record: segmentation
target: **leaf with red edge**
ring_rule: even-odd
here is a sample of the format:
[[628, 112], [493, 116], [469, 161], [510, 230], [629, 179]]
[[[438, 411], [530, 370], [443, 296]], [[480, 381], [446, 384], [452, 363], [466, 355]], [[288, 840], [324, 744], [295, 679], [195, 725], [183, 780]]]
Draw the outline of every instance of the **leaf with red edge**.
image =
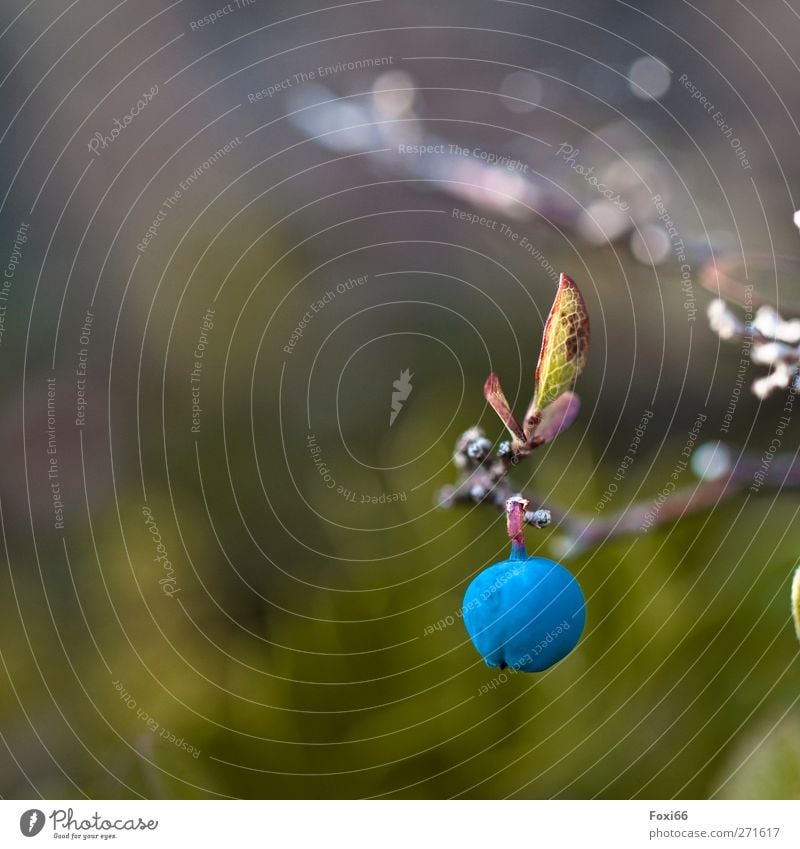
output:
[[525, 419], [525, 431], [528, 436], [533, 432], [544, 410], [571, 387], [584, 368], [588, 353], [590, 334], [590, 325], [585, 301], [575, 282], [568, 275], [561, 273], [557, 294], [545, 325], [542, 345], [536, 372], [534, 398]]
[[499, 379], [495, 373], [491, 373], [484, 384], [484, 395], [487, 401], [498, 415], [514, 438], [521, 443], [526, 440], [522, 429], [514, 417], [501, 386]]

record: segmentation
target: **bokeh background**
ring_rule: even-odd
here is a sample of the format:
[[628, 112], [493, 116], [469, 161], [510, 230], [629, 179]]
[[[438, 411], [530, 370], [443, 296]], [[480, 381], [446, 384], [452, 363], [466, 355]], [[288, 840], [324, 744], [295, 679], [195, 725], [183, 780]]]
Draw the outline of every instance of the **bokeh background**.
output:
[[[2, 334], [0, 648], [0, 793], [5, 797], [238, 797], [797, 798], [800, 794], [800, 663], [788, 592], [797, 559], [798, 492], [773, 474], [770, 484], [633, 535], [612, 529], [583, 549], [566, 545], [562, 523], [528, 534], [529, 551], [562, 558], [579, 579], [589, 604], [586, 632], [576, 652], [549, 672], [497, 680], [470, 644], [457, 613], [468, 581], [507, 550], [502, 517], [488, 505], [437, 508], [437, 492], [457, 477], [450, 458], [458, 435], [475, 423], [499, 441], [501, 425], [482, 399], [482, 382], [495, 369], [520, 414], [530, 395], [542, 328], [561, 270], [580, 282], [594, 326], [589, 366], [577, 385], [583, 408], [573, 427], [518, 470], [515, 481], [549, 507], [600, 522], [656, 499], [677, 467], [680, 491], [700, 485], [690, 466], [679, 467], [695, 421], [703, 417], [695, 445], [723, 440], [734, 457], [763, 458], [781, 429], [775, 470], [791, 467], [800, 432], [782, 394], [761, 402], [748, 388], [764, 372], [710, 332], [704, 310], [713, 296], [703, 285], [720, 265], [786, 312], [800, 311], [797, 227], [800, 6], [795, 2], [489, 2], [204, 2], [10, 0], [0, 10]], [[393, 383], [408, 369], [413, 389], [390, 427]]]

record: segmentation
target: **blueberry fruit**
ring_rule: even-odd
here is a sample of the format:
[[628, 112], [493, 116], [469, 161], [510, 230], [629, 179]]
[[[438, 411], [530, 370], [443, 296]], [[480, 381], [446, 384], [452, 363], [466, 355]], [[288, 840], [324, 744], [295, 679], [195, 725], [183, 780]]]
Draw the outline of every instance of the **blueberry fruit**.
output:
[[466, 628], [474, 645], [488, 666], [527, 672], [541, 672], [566, 657], [577, 644], [585, 624], [585, 602], [580, 586], [572, 574], [560, 564], [542, 557], [528, 557], [523, 546], [513, 541], [510, 558], [497, 563], [481, 572], [470, 584], [465, 595], [462, 612]]

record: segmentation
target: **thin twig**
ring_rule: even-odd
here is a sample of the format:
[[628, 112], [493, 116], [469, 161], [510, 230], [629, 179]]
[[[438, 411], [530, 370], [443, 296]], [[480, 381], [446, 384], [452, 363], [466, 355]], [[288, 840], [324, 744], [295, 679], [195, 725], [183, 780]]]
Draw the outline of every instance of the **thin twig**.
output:
[[[716, 479], [699, 481], [695, 486], [674, 491], [661, 500], [654, 499], [635, 502], [616, 513], [600, 517], [578, 512], [561, 510], [548, 503], [546, 512], [552, 519], [552, 524], [564, 532], [563, 553], [575, 555], [586, 548], [623, 535], [638, 534], [712, 507], [759, 483], [757, 487], [800, 487], [800, 467], [793, 454], [775, 454], [765, 472], [762, 456], [746, 453], [722, 476]], [[488, 465], [481, 464], [465, 474], [457, 486], [443, 488], [438, 502], [443, 506], [466, 502], [490, 504], [505, 511], [507, 501], [518, 494], [530, 504], [524, 516], [527, 523], [539, 527], [545, 526], [534, 518], [543, 513], [541, 500], [532, 492], [519, 492], [508, 478], [511, 462], [501, 463], [496, 460]], [[477, 428], [467, 434], [482, 433]]]

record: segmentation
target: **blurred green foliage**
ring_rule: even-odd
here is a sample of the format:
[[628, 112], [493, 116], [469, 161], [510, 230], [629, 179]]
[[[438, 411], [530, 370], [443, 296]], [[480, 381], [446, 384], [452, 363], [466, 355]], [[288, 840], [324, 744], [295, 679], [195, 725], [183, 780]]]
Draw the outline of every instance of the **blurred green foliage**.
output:
[[[567, 660], [542, 676], [513, 675], [482, 696], [477, 691], [498, 674], [481, 664], [456, 614], [466, 585], [476, 571], [498, 557], [505, 545], [501, 519], [488, 508], [417, 515], [449, 476], [447, 443], [438, 441], [429, 464], [441, 470], [423, 491], [379, 514], [397, 527], [381, 532], [378, 547], [368, 534], [355, 534], [303, 513], [303, 544], [339, 553], [342, 559], [328, 562], [274, 531], [274, 519], [253, 526], [265, 552], [240, 539], [230, 564], [218, 544], [230, 549], [237, 517], [214, 508], [218, 540], [210, 530], [191, 464], [179, 465], [172, 483], [180, 527], [162, 491], [149, 500], [180, 577], [178, 602], [163, 595], [135, 497], [94, 515], [94, 542], [103, 554], [100, 568], [89, 540], [71, 551], [81, 609], [69, 579], [52, 603], [58, 634], [46, 614], [25, 620], [26, 636], [46, 670], [46, 688], [32, 661], [7, 595], [1, 624], [4, 645], [17, 645], [6, 671], [42, 739], [37, 741], [12, 696], [3, 703], [3, 724], [10, 744], [30, 746], [29, 768], [39, 763], [51, 777], [39, 788], [57, 797], [80, 791], [96, 797], [133, 795], [283, 797], [433, 796], [610, 797], [798, 796], [795, 709], [798, 648], [788, 619], [787, 595], [796, 551], [786, 531], [800, 503], [793, 495], [727, 503], [709, 516], [699, 515], [638, 537], [622, 537], [571, 562], [587, 597], [588, 623], [582, 643]], [[535, 477], [545, 491], [568, 470], [593, 467], [592, 449], [575, 429], [553, 446]], [[583, 488], [571, 476], [552, 490], [591, 511], [610, 467], [606, 463]], [[201, 752], [197, 759], [161, 737], [119, 699], [114, 680], [163, 728]], [[22, 605], [42, 604], [38, 577], [28, 574], [14, 580]], [[412, 472], [403, 468], [383, 474], [386, 487], [400, 492], [416, 485]], [[214, 464], [204, 488], [210, 504], [222, 499], [221, 469]], [[254, 476], [236, 486], [240, 502], [261, 497]], [[545, 553], [556, 530], [529, 534], [529, 548]], [[64, 569], [55, 550], [42, 566], [59, 580]], [[4, 785], [4, 795], [25, 794], [26, 785], [20, 780]], [[652, 481], [669, 474], [669, 462], [655, 462]], [[64, 776], [48, 765], [44, 745], [62, 765]], [[425, 439], [424, 423], [403, 438]], [[346, 459], [332, 450], [331, 466]], [[120, 517], [127, 544], [120, 546]]]

